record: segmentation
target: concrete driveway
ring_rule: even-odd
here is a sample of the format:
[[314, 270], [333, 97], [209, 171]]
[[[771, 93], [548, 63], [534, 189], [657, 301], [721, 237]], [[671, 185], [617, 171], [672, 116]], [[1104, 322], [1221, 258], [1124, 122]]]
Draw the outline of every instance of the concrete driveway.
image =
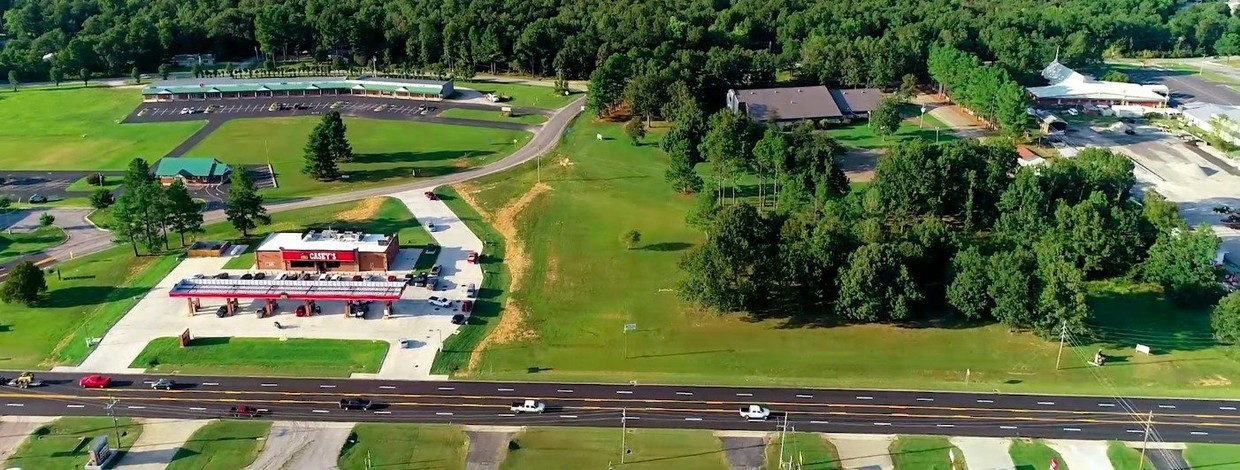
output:
[[1016, 467], [1009, 452], [1012, 440], [1005, 438], [962, 437], [950, 437], [951, 444], [960, 449], [970, 470], [1016, 470]]
[[840, 465], [847, 470], [893, 470], [894, 465], [889, 452], [890, 447], [895, 439], [895, 435], [847, 434], [831, 433], [825, 435], [836, 447], [840, 461]]
[[1104, 470], [1115, 470], [1107, 454], [1108, 446], [1107, 441], [1054, 440], [1049, 438], [1045, 443], [1062, 456], [1067, 467], [1077, 469]]
[[292, 422], [276, 421], [273, 425], [265, 442], [262, 451], [253, 464], [246, 468], [253, 470], [280, 470], [287, 469], [310, 470], [330, 470], [338, 468], [336, 463], [340, 453], [354, 425], [349, 423], [298, 421]]

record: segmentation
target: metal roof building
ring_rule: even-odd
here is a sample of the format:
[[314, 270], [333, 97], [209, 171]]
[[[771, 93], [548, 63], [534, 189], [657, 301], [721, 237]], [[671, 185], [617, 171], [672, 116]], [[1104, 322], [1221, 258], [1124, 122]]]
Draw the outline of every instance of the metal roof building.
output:
[[221, 184], [231, 171], [231, 167], [213, 158], [177, 157], [167, 157], [159, 160], [154, 171], [157, 178], [164, 184], [170, 184], [178, 178], [186, 184]]
[[400, 98], [441, 99], [449, 97], [455, 93], [453, 80], [440, 81], [435, 80], [397, 79], [362, 77], [351, 79], [340, 77], [302, 77], [296, 78], [254, 79], [246, 80], [229, 78], [173, 80], [154, 83], [143, 88], [142, 93], [145, 101], [165, 101], [198, 100], [213, 98], [249, 98], [342, 95], [378, 96]]
[[1042, 76], [1049, 81], [1049, 86], [1031, 87], [1027, 89], [1040, 105], [1114, 104], [1124, 105], [1133, 104], [1156, 106], [1165, 105], [1169, 99], [1169, 89], [1164, 85], [1147, 85], [1130, 83], [1099, 81], [1084, 75], [1061, 64], [1057, 61], [1052, 61], [1042, 72]]
[[791, 87], [729, 90], [727, 94], [727, 107], [733, 112], [744, 112], [757, 121], [772, 121], [780, 123], [787, 123], [805, 120], [821, 120], [846, 121], [851, 119], [868, 117], [868, 113], [875, 109], [883, 97], [882, 91], [874, 88], [856, 89], [830, 89], [824, 86], [811, 86], [807, 87]]

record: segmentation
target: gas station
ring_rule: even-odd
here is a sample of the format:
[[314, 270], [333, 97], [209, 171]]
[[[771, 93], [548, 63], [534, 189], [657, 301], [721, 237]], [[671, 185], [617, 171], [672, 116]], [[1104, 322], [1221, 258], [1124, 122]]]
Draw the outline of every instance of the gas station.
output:
[[342, 281], [288, 280], [201, 279], [188, 278], [177, 282], [169, 291], [169, 298], [186, 298], [189, 316], [193, 316], [201, 306], [201, 299], [224, 299], [227, 316], [235, 315], [240, 299], [261, 300], [265, 302], [265, 307], [260, 313], [260, 318], [272, 316], [278, 308], [277, 300], [299, 301], [303, 304], [298, 315], [312, 315], [316, 310], [316, 301], [344, 301], [343, 314], [349, 317], [355, 303], [372, 302], [384, 302], [384, 318], [392, 316], [393, 302], [400, 300], [406, 286], [405, 281]]

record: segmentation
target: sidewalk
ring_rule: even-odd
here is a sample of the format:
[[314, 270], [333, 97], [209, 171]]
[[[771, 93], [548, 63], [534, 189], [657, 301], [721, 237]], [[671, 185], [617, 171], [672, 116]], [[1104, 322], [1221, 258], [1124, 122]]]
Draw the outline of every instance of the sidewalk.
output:
[[166, 468], [180, 448], [199, 428], [211, 422], [210, 420], [165, 419], [148, 418], [136, 418], [135, 421], [143, 425], [143, 431], [137, 440], [114, 467], [136, 470], [159, 470]]

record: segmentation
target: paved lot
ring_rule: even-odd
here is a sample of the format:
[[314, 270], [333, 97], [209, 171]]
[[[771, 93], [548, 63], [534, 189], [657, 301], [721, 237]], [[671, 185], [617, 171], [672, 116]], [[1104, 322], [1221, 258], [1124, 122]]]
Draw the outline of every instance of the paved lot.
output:
[[1065, 464], [1068, 468], [1099, 470], [1115, 470], [1107, 454], [1108, 445], [1107, 441], [1092, 441], [1047, 439], [1046, 444], [1062, 456]]
[[466, 427], [466, 433], [469, 444], [466, 460], [466, 470], [498, 470], [507, 454], [509, 442], [515, 433], [521, 428], [481, 427]]
[[895, 435], [847, 434], [830, 433], [825, 435], [835, 446], [838, 452], [841, 466], [847, 470], [892, 470], [894, 466], [889, 451], [890, 446], [895, 439]]
[[[36, 194], [55, 199], [61, 199], [72, 196], [88, 196], [89, 192], [71, 193], [66, 190], [69, 185], [94, 171], [0, 171], [0, 195], [6, 195], [16, 202], [26, 202], [30, 196]], [[103, 174], [117, 178], [121, 177], [121, 172], [103, 172]]]
[[336, 469], [340, 451], [344, 445], [355, 423], [338, 423], [303, 421], [276, 421], [273, 425], [261, 452], [249, 469], [254, 470], [281, 470], [286, 469], [309, 470], [327, 470]]
[[767, 433], [739, 432], [734, 431], [730, 432], [716, 432], [720, 441], [731, 470], [760, 470], [764, 468]]
[[135, 470], [160, 470], [166, 467], [172, 460], [178, 450], [190, 437], [194, 432], [211, 421], [207, 420], [172, 419], [150, 418], [137, 418], [136, 420], [143, 425], [143, 432], [134, 444], [114, 467]]
[[1137, 82], [1147, 84], [1164, 84], [1171, 90], [1172, 105], [1176, 105], [1194, 102], [1200, 102], [1229, 105], [1240, 105], [1240, 94], [1228, 85], [1209, 81], [1189, 72], [1166, 69], [1154, 66], [1142, 70], [1126, 72], [1130, 78]]
[[1009, 450], [1011, 443], [1009, 439], [1001, 438], [966, 437], [951, 437], [950, 442], [961, 450], [964, 459], [970, 470], [1013, 470], [1017, 469], [1010, 455]]
[[36, 416], [32, 417], [20, 416], [2, 416], [0, 420], [0, 463], [5, 462], [36, 428], [57, 419], [56, 417], [50, 417]]

